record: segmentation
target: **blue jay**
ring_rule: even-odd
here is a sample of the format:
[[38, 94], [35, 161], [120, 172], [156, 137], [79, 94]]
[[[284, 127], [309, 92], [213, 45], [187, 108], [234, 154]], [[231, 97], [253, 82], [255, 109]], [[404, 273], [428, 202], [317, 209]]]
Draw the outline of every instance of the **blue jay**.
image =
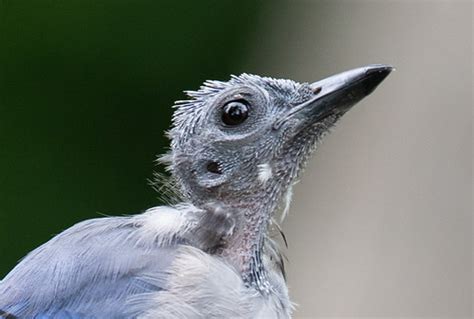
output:
[[160, 159], [167, 166], [182, 199], [173, 205], [154, 207], [141, 214], [124, 217], [106, 217], [83, 221], [64, 231], [28, 254], [0, 283], [0, 318], [287, 318], [291, 317], [292, 307], [286, 286], [283, 262], [278, 246], [269, 234], [276, 212], [287, 210], [291, 196], [291, 189], [309, 156], [329, 130], [351, 106], [372, 92], [393, 69], [387, 65], [370, 65], [341, 73], [311, 84], [245, 74], [234, 76], [227, 82], [207, 81], [196, 91], [188, 91], [189, 100], [176, 102], [169, 137], [171, 141], [170, 151]]

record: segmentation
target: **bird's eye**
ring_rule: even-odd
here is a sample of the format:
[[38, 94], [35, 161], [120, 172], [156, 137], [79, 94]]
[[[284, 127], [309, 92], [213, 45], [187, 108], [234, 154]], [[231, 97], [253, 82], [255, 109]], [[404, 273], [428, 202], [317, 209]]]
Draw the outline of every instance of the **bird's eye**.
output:
[[224, 105], [223, 110], [222, 116], [222, 120], [226, 125], [233, 126], [238, 125], [244, 122], [247, 118], [249, 109], [245, 101], [232, 101]]

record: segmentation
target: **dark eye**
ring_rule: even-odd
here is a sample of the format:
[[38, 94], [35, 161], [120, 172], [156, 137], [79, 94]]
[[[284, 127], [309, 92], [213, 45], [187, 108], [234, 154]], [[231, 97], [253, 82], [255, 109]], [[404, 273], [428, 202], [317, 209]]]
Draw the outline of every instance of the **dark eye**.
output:
[[224, 105], [222, 116], [222, 120], [226, 125], [233, 126], [238, 125], [242, 123], [247, 119], [248, 115], [248, 108], [247, 104], [241, 101], [233, 101], [228, 103]]

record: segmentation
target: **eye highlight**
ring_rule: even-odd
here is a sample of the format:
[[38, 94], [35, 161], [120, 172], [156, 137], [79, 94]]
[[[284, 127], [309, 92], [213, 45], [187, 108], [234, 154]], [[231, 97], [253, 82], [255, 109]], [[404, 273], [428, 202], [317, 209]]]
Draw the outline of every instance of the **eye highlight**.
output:
[[224, 124], [231, 126], [235, 126], [240, 124], [244, 122], [248, 117], [249, 108], [247, 102], [242, 100], [232, 101], [224, 105], [222, 115], [222, 120]]

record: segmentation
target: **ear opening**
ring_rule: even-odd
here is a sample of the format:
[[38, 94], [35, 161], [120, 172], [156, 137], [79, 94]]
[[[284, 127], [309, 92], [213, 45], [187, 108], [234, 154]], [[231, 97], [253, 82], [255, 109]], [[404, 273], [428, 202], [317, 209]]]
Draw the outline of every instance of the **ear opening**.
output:
[[211, 173], [220, 174], [222, 174], [221, 164], [220, 166], [219, 162], [213, 161], [209, 161], [206, 166], [207, 171]]
[[206, 188], [211, 188], [216, 187], [226, 182], [227, 178], [225, 173], [223, 169], [223, 165], [219, 162], [215, 160], [205, 159], [198, 159], [194, 164], [193, 172], [195, 176], [197, 182], [199, 186]]

